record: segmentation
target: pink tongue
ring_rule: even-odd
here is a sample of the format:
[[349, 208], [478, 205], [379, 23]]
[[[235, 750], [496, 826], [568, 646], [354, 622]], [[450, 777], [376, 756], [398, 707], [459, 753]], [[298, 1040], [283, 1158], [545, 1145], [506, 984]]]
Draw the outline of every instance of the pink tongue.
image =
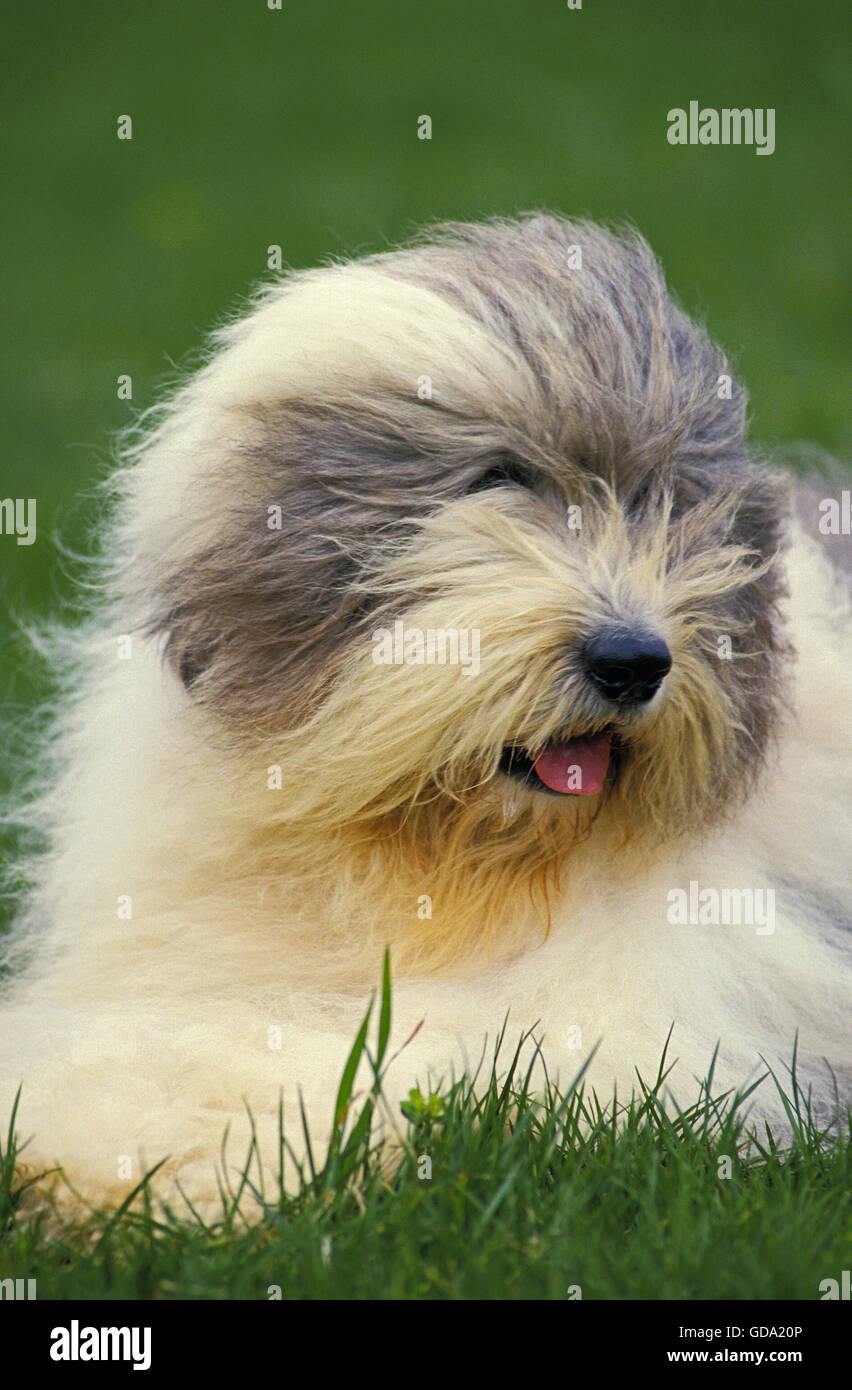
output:
[[588, 795], [601, 791], [609, 763], [611, 734], [605, 733], [599, 735], [576, 738], [563, 743], [551, 742], [546, 745], [534, 760], [536, 772], [542, 782], [553, 791], [566, 794]]

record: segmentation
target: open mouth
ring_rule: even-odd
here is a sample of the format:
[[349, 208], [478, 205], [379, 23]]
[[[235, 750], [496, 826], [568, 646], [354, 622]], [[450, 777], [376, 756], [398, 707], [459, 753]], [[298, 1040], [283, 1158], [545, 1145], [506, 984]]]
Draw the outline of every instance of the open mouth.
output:
[[534, 789], [543, 790], [559, 795], [592, 795], [602, 790], [611, 762], [613, 733], [606, 729], [598, 733], [580, 736], [566, 740], [550, 740], [533, 758], [521, 749], [510, 745], [504, 748], [500, 762], [500, 771], [519, 779]]

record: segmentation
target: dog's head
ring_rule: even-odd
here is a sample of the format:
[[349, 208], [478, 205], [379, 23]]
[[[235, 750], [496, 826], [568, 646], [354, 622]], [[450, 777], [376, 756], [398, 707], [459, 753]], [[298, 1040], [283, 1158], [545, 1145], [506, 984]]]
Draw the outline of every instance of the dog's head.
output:
[[780, 483], [748, 458], [743, 438], [745, 399], [721, 353], [669, 298], [658, 266], [642, 239], [548, 216], [442, 228], [395, 252], [291, 277], [265, 293], [251, 313], [220, 334], [221, 350], [173, 403], [132, 480], [143, 521], [126, 542], [148, 626], [163, 636], [168, 658], [189, 699], [284, 769], [277, 817], [319, 828], [380, 826], [417, 857], [427, 840], [438, 856], [477, 852], [482, 863], [516, 852], [538, 862], [616, 822], [626, 834], [660, 840], [701, 828], [740, 802], [762, 764], [780, 703], [784, 647], [777, 620]]

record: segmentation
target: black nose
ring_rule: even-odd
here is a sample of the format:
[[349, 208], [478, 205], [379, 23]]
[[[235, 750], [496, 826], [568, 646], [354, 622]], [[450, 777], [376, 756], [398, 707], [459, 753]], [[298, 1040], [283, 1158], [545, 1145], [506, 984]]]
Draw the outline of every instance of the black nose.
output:
[[646, 703], [657, 691], [672, 665], [671, 657], [667, 646], [659, 637], [646, 633], [619, 629], [612, 630], [592, 639], [585, 645], [582, 656], [584, 670], [591, 681], [607, 699], [627, 705]]

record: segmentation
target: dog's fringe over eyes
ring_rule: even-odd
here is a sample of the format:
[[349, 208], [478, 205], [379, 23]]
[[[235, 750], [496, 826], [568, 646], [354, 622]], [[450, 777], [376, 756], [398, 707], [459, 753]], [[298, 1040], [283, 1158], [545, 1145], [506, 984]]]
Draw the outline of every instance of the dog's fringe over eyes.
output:
[[[105, 595], [79, 630], [53, 634], [69, 674], [54, 723], [52, 786], [35, 786], [21, 813], [49, 847], [20, 866], [31, 885], [14, 936], [34, 959], [0, 1016], [10, 1081], [43, 1079], [23, 1121], [74, 1162], [83, 1185], [110, 1189], [104, 1163], [56, 1097], [72, 1096], [117, 1153], [142, 1140], [151, 1160], [178, 1151], [161, 1175], [201, 1176], [217, 1122], [243, 1106], [275, 1116], [281, 1084], [317, 1115], [326, 1108], [363, 998], [390, 946], [404, 1037], [424, 1023], [409, 1057], [446, 1070], [458, 1032], [471, 1055], [509, 1007], [519, 1028], [542, 1018], [557, 1061], [575, 1072], [565, 1029], [581, 1023], [605, 1087], [657, 1056], [674, 1018], [687, 1072], [702, 1073], [720, 1037], [719, 1074], [738, 1086], [770, 1036], [782, 1051], [803, 1024], [813, 1057], [840, 1051], [848, 950], [837, 950], [834, 919], [844, 895], [842, 826], [848, 605], [817, 548], [789, 526], [790, 480], [753, 457], [745, 441], [745, 396], [724, 356], [671, 299], [654, 256], [639, 235], [541, 215], [435, 228], [396, 251], [286, 276], [216, 335], [207, 363], [141, 426], [112, 482], [114, 514], [96, 575]], [[667, 894], [709, 875], [711, 885], [789, 892], [772, 941], [699, 922], [674, 932], [666, 917]], [[410, 634], [476, 636], [476, 666], [409, 653]], [[282, 1031], [281, 1057], [263, 1043], [268, 1027]], [[391, 660], [376, 660], [380, 635], [391, 634]]]

